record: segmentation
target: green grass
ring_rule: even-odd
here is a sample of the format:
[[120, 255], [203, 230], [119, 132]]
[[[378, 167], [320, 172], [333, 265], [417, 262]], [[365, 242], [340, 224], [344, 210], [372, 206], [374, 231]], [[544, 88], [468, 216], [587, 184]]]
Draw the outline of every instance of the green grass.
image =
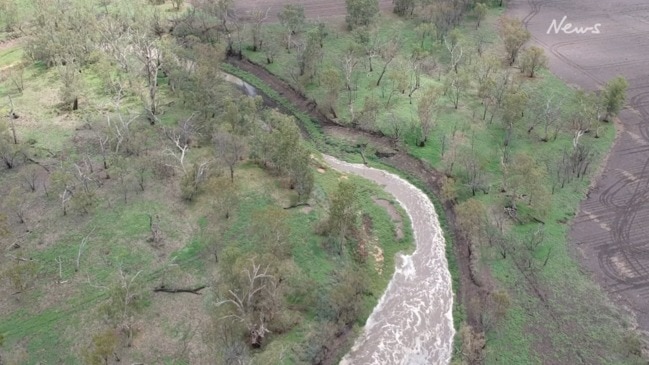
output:
[[0, 69], [19, 63], [21, 61], [23, 54], [23, 48], [16, 46], [12, 46], [14, 47], [10, 47], [3, 49], [0, 53]]

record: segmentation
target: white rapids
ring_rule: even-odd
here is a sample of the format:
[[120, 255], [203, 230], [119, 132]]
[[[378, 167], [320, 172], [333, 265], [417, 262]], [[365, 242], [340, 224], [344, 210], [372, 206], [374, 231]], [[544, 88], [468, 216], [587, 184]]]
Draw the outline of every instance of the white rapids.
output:
[[452, 351], [452, 343], [455, 332], [452, 317], [453, 297], [450, 274], [445, 254], [445, 242], [434, 206], [427, 196], [420, 190], [407, 181], [394, 174], [360, 164], [351, 164], [323, 155], [326, 162], [335, 169], [347, 173], [352, 173], [373, 181], [380, 185], [400, 203], [410, 218], [413, 229], [416, 248], [415, 252], [410, 256], [401, 255], [397, 262], [397, 268], [385, 292], [369, 317], [363, 331], [348, 354], [341, 361], [340, 365], [388, 365], [392, 364], [407, 365], [445, 365], [450, 362]]

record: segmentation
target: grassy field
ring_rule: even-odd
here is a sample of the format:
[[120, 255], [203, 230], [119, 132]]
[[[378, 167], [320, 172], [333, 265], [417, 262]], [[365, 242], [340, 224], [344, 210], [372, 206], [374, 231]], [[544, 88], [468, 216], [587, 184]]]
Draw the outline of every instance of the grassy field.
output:
[[[632, 364], [643, 361], [628, 349], [631, 323], [626, 315], [612, 305], [607, 297], [580, 268], [566, 238], [569, 225], [581, 199], [585, 196], [595, 169], [603, 160], [615, 137], [615, 129], [611, 124], [597, 124], [597, 139], [592, 132], [583, 136], [580, 142], [590, 146], [595, 156], [588, 177], [575, 180], [551, 195], [551, 208], [543, 220], [544, 241], [534, 255], [541, 262], [548, 256], [546, 265], [531, 279], [509, 259], [503, 259], [496, 248], [484, 244], [480, 246], [480, 269], [490, 273], [489, 285], [492, 292], [501, 289], [507, 293], [510, 303], [503, 318], [494, 319], [488, 314], [481, 316], [487, 337], [486, 362], [497, 364], [552, 363]], [[472, 148], [484, 163], [488, 194], [479, 193], [475, 198], [489, 207], [501, 207], [506, 196], [500, 192], [502, 182], [501, 148], [506, 132], [497, 115], [492, 122], [482, 120], [482, 106], [473, 89], [460, 98], [459, 109], [454, 109], [450, 100], [442, 95], [435, 127], [425, 147], [416, 146], [415, 134], [406, 132], [402, 139], [404, 146], [413, 155], [425, 160], [438, 169], [446, 171], [462, 182], [463, 173], [459, 160], [452, 171], [449, 167], [449, 141], [452, 134], [456, 150]], [[410, 104], [407, 94], [395, 93], [388, 104], [390, 79], [383, 78], [381, 87], [375, 86], [383, 62], [378, 57], [373, 60], [374, 71], [370, 73], [366, 62], [361, 57], [353, 77], [355, 84], [351, 106], [347, 102], [346, 90], [341, 91], [335, 108], [339, 123], [349, 123], [352, 109], [357, 112], [363, 108], [364, 100], [369, 97], [379, 100], [379, 115], [375, 126], [386, 134], [390, 134], [389, 119], [394, 116], [406, 125], [417, 118], [417, 93]], [[562, 129], [555, 141], [543, 142], [537, 129], [528, 134], [526, 125], [520, 125], [514, 131], [511, 153], [532, 155], [538, 164], [550, 166], [561, 157], [563, 150], [572, 148], [574, 133], [568, 129]], [[318, 79], [306, 85], [296, 84], [294, 74], [298, 64], [295, 55], [280, 50], [272, 64], [266, 64], [265, 54], [246, 50], [245, 56], [263, 65], [270, 71], [304, 91], [306, 95], [318, 101], [324, 100], [325, 91]], [[406, 62], [413, 49], [419, 45], [413, 22], [384, 14], [380, 22], [380, 33], [399, 34], [401, 47], [400, 54], [390, 67]], [[576, 92], [548, 72], [542, 72], [534, 79], [521, 78], [525, 88], [533, 89], [536, 95], [554, 95], [555, 100], [571, 100]], [[331, 31], [325, 39], [320, 69], [332, 68], [340, 69], [340, 61], [354, 40], [349, 32]], [[460, 29], [462, 39], [469, 40], [481, 37], [489, 44], [487, 52], [501, 52], [496, 26], [500, 10], [493, 10], [478, 31], [470, 20]], [[445, 80], [449, 54], [443, 45], [426, 40], [424, 47], [440, 64], [436, 72], [422, 76], [421, 85], [442, 85]], [[510, 241], [520, 241], [539, 228], [539, 223], [516, 224], [510, 220], [506, 225]], [[459, 203], [473, 197], [469, 187], [460, 183], [456, 189]], [[575, 106], [566, 102], [562, 109], [567, 116]], [[550, 189], [552, 172], [548, 171], [543, 183]], [[269, 32], [281, 32], [281, 25], [268, 25]], [[446, 149], [446, 159], [441, 153]]]

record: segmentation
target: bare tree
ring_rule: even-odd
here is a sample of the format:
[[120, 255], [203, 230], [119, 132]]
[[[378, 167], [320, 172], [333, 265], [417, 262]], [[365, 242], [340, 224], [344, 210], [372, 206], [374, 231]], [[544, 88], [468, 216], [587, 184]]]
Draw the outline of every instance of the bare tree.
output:
[[228, 305], [230, 309], [229, 313], [223, 319], [231, 318], [243, 324], [247, 330], [249, 337], [249, 345], [256, 348], [261, 346], [266, 335], [270, 332], [268, 328], [269, 309], [262, 304], [263, 298], [274, 294], [272, 290], [276, 289], [277, 282], [275, 277], [269, 274], [269, 265], [262, 269], [261, 265], [251, 261], [250, 267], [243, 270], [245, 276], [239, 288], [232, 290], [228, 290], [227, 299], [217, 302], [216, 306]]
[[270, 8], [268, 8], [264, 11], [256, 8], [251, 11], [251, 17], [250, 15], [251, 23], [251, 31], [253, 46], [253, 51], [255, 52], [263, 48], [263, 34], [261, 30], [262, 25], [267, 18]]
[[178, 161], [178, 165], [173, 167], [180, 167], [182, 173], [186, 175], [187, 171], [185, 164], [185, 158], [187, 153], [189, 149], [189, 146], [183, 136], [178, 129], [164, 128], [164, 132], [166, 137], [174, 144], [174, 148], [167, 148], [165, 151], [166, 154], [172, 157]]
[[134, 54], [142, 67], [141, 72], [144, 78], [146, 91], [141, 95], [147, 116], [151, 125], [153, 125], [158, 121], [157, 116], [159, 114], [158, 105], [159, 101], [157, 97], [158, 87], [157, 81], [159, 73], [162, 67], [162, 46], [152, 36], [141, 30], [134, 30], [133, 35], [132, 43]]
[[30, 164], [25, 166], [20, 173], [20, 175], [27, 186], [27, 189], [32, 192], [35, 192], [39, 184], [41, 174], [40, 173], [41, 167], [35, 164]]
[[458, 69], [463, 57], [464, 52], [459, 40], [449, 41], [448, 37], [444, 37], [444, 43], [449, 53], [450, 57], [450, 65], [454, 72], [458, 74]]
[[[352, 97], [354, 88], [352, 79], [354, 71], [359, 61], [359, 60], [354, 51], [350, 49], [348, 49], [343, 56], [340, 61], [341, 67], [345, 81], [345, 87], [348, 92], [348, 104], [351, 105], [352, 103]], [[352, 120], [354, 119], [352, 112]]]
[[80, 261], [82, 252], [86, 245], [90, 237], [95, 230], [96, 227], [93, 227], [91, 231], [81, 240], [81, 242], [79, 246], [77, 257], [75, 263], [75, 272], [78, 272], [80, 269]]

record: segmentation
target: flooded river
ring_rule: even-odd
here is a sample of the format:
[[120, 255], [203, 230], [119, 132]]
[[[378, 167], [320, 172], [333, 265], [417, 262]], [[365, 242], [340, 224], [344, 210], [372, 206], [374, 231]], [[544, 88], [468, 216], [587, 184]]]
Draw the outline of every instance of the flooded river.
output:
[[416, 246], [415, 252], [408, 256], [402, 255], [398, 258], [395, 272], [384, 294], [368, 319], [365, 327], [351, 350], [342, 360], [341, 365], [382, 365], [391, 364], [414, 365], [449, 364], [451, 356], [454, 332], [452, 316], [453, 298], [450, 274], [445, 254], [445, 242], [433, 204], [423, 192], [405, 180], [396, 175], [360, 164], [352, 164], [341, 161], [329, 156], [324, 156], [326, 162], [333, 168], [342, 172], [356, 174], [379, 184], [399, 202], [409, 216], [412, 224]]

